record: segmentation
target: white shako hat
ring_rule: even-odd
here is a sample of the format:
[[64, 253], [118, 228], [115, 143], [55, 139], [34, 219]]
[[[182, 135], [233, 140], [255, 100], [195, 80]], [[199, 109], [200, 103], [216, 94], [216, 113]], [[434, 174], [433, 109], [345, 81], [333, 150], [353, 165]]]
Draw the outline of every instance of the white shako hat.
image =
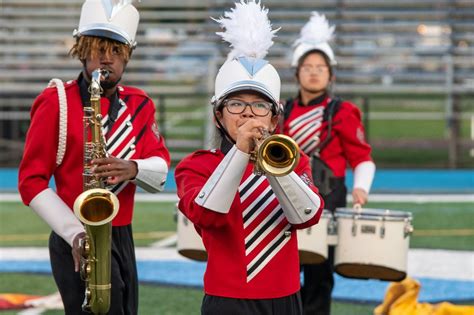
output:
[[132, 48], [135, 48], [136, 44], [135, 38], [139, 21], [139, 14], [136, 8], [131, 4], [134, 0], [86, 0], [82, 7], [78, 29], [74, 30], [73, 37], [79, 37], [84, 35], [108, 38], [126, 44]]
[[234, 92], [247, 90], [251, 90], [259, 92], [268, 97], [274, 104], [277, 114], [280, 110], [280, 91], [281, 83], [279, 75], [275, 68], [264, 58], [273, 44], [272, 38], [279, 29], [271, 30], [271, 24], [268, 18], [268, 10], [261, 6], [260, 1], [251, 0], [247, 1], [241, 0], [239, 3], [235, 3], [235, 7], [231, 11], [225, 12], [224, 16], [218, 19], [214, 19], [225, 31], [216, 33], [229, 43], [233, 50], [228, 55], [226, 61], [219, 70], [215, 80], [215, 91], [212, 101], [215, 106], [219, 106], [225, 98], [225, 97]]
[[295, 48], [293, 54], [291, 65], [295, 68], [297, 66], [300, 58], [309, 51], [316, 50], [323, 52], [329, 59], [332, 67], [337, 64], [333, 51], [328, 42], [332, 39], [335, 28], [335, 26], [330, 26], [325, 16], [315, 11], [313, 11], [310, 19], [300, 31], [300, 37], [295, 42], [293, 46]]

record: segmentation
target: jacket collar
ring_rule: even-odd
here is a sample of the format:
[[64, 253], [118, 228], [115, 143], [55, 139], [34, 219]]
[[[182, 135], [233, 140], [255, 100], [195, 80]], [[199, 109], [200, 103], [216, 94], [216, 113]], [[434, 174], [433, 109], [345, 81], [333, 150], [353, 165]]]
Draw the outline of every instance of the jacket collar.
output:
[[298, 106], [313, 106], [321, 104], [324, 100], [328, 98], [328, 94], [326, 93], [322, 94], [322, 95], [310, 100], [308, 103], [309, 104], [303, 104], [301, 100], [301, 94], [299, 93], [296, 99], [297, 101]]

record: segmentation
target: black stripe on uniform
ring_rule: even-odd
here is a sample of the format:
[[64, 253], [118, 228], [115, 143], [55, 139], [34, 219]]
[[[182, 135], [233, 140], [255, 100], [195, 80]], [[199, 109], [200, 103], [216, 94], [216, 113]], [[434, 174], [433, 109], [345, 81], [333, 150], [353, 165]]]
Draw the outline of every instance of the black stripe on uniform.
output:
[[131, 149], [131, 144], [129, 147], [128, 145], [126, 152], [125, 150], [124, 154], [119, 157], [117, 157], [123, 159], [130, 153]]
[[242, 196], [256, 183], [261, 176], [259, 175], [255, 175], [249, 183], [240, 191], [240, 196]]
[[285, 230], [280, 238], [263, 254], [257, 262], [247, 270], [247, 276], [250, 276], [261, 263], [285, 240], [286, 236], [287, 237], [284, 232], [286, 232], [286, 230]]
[[137, 144], [145, 132], [147, 126], [144, 126], [140, 131], [136, 137], [135, 140], [135, 145], [137, 145]]
[[264, 226], [245, 244], [245, 248], [247, 249], [255, 242], [257, 238], [265, 232], [281, 215], [283, 212], [281, 208], [271, 217], [271, 219], [267, 222], [266, 222]]
[[244, 223], [250, 218], [265, 201], [273, 194], [273, 191], [270, 189], [261, 199], [244, 217]]
[[110, 119], [107, 119], [106, 123], [103, 124], [102, 128], [106, 130], [108, 130], [108, 127], [111, 123]]
[[135, 112], [131, 118], [131, 122], [133, 122], [135, 118], [138, 114], [148, 102], [149, 100], [148, 98], [144, 98], [146, 99], [140, 104]]
[[114, 134], [114, 140], [107, 145], [107, 150], [108, 150], [114, 146], [114, 145], [121, 137], [129, 127], [126, 123], [126, 122], [123, 123], [124, 127], [119, 132]]
[[119, 183], [113, 186], [110, 190], [113, 194], [114, 193], [119, 190], [119, 188], [128, 184], [128, 182], [122, 182], [120, 183]]

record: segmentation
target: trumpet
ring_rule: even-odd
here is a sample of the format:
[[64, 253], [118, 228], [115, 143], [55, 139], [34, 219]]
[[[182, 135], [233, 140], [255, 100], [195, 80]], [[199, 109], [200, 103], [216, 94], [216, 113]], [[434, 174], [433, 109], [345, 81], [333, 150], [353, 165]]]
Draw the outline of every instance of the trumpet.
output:
[[298, 144], [289, 136], [279, 134], [271, 135], [265, 128], [262, 132], [263, 135], [261, 139], [256, 140], [256, 147], [251, 153], [250, 159], [254, 164], [254, 174], [259, 175], [269, 174], [275, 176], [284, 176], [292, 172], [298, 163], [300, 156]]

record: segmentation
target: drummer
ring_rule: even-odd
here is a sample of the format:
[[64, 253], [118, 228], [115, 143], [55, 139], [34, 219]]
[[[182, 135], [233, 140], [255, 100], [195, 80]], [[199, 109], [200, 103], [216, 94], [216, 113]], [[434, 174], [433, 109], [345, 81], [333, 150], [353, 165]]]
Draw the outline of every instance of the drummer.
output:
[[[375, 165], [371, 157], [371, 147], [367, 142], [359, 108], [352, 103], [332, 95], [331, 88], [335, 81], [334, 68], [337, 63], [332, 49], [328, 42], [331, 40], [335, 27], [329, 25], [324, 15], [313, 12], [310, 20], [302, 29], [293, 53], [292, 64], [299, 87], [299, 92], [295, 97], [287, 100], [284, 110], [284, 120], [281, 126], [283, 133], [293, 137], [302, 150], [311, 157], [314, 182], [325, 201], [325, 209], [334, 210], [341, 207], [346, 207], [347, 188], [345, 184], [345, 171], [347, 163], [354, 171], [354, 182], [352, 191], [353, 205], [364, 205], [367, 201], [375, 170]], [[304, 265], [304, 284], [302, 288], [304, 314], [330, 314], [331, 293], [334, 284], [333, 267], [334, 247], [330, 246], [328, 259], [324, 263], [316, 265]]]
[[180, 210], [193, 222], [201, 236], [208, 255], [208, 261], [204, 278], [204, 297], [200, 314], [302, 314], [301, 299], [299, 294], [300, 278], [296, 229], [308, 227], [317, 223], [322, 213], [323, 203], [312, 182], [309, 159], [304, 153], [298, 161], [294, 159], [295, 168], [288, 175], [274, 176], [264, 171], [264, 175], [254, 174], [254, 163], [249, 160], [256, 148], [256, 143], [262, 141], [266, 133], [272, 133], [278, 123], [280, 88], [280, 78], [274, 67], [264, 59], [276, 31], [272, 29], [267, 17], [268, 10], [262, 8], [259, 1], [236, 2], [236, 8], [217, 21], [226, 31], [218, 34], [234, 48], [217, 74], [212, 102], [219, 148], [210, 150], [200, 150], [187, 157], [177, 165], [175, 173]]

